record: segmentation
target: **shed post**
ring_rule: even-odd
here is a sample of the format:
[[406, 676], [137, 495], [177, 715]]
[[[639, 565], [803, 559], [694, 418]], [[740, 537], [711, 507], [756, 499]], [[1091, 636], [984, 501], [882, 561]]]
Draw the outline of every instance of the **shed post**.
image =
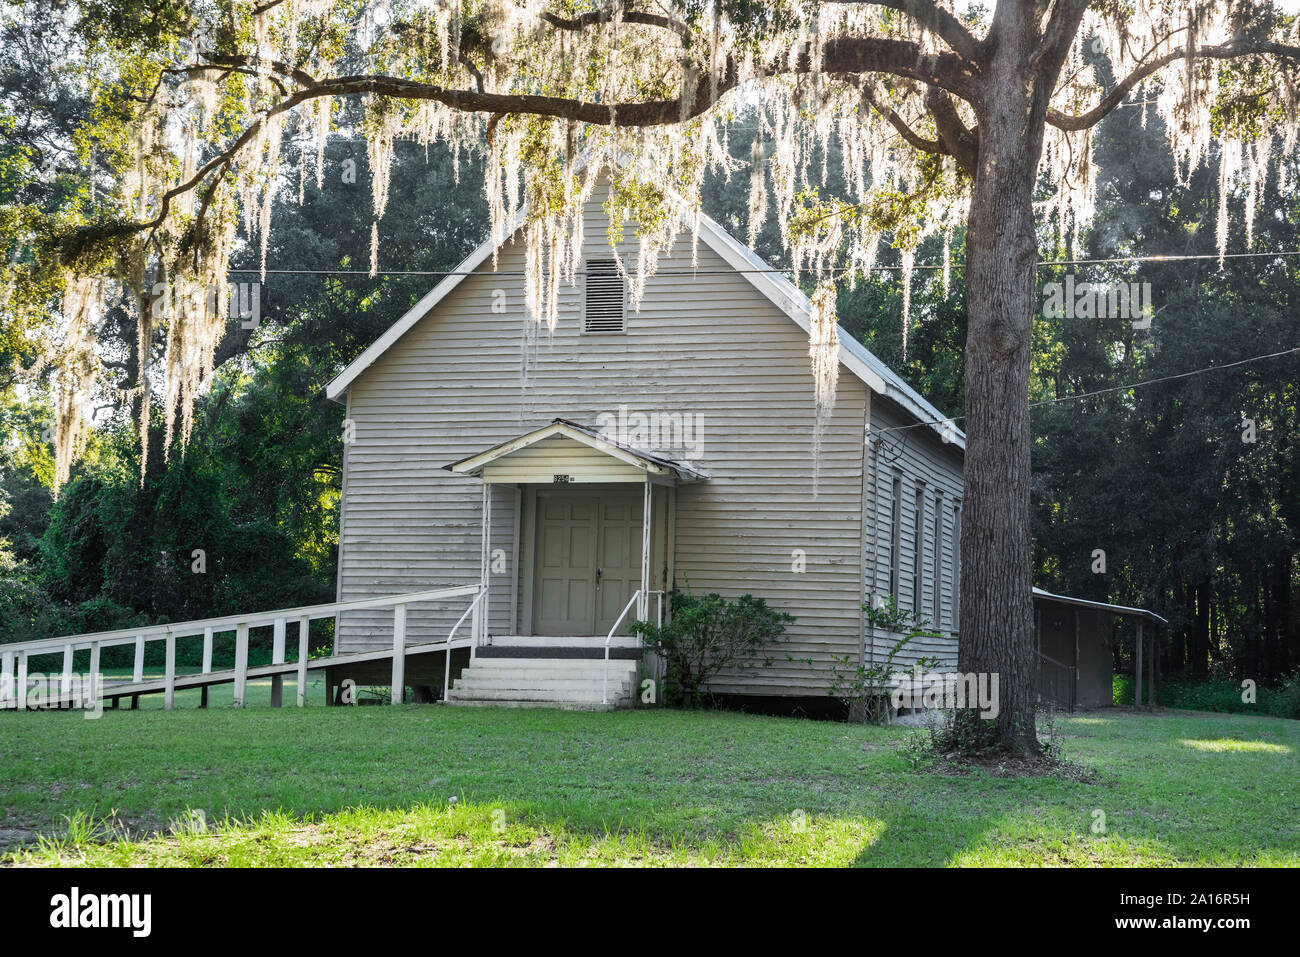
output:
[[1135, 707], [1142, 707], [1143, 656], [1143, 646], [1144, 642], [1143, 623], [1139, 617], [1136, 624], [1137, 629], [1135, 671]]
[[1074, 650], [1071, 697], [1071, 714], [1077, 706], [1079, 697], [1078, 691], [1079, 679], [1080, 644], [1080, 634], [1081, 616], [1077, 606], [1074, 611]]
[[1148, 702], [1150, 707], [1155, 707], [1157, 700], [1156, 690], [1157, 686], [1157, 675], [1159, 659], [1158, 629], [1153, 629], [1151, 641], [1150, 660], [1148, 680]]

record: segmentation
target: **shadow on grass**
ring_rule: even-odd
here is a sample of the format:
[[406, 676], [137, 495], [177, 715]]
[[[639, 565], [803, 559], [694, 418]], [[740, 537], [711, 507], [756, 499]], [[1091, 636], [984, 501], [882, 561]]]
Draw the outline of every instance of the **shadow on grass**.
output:
[[[938, 865], [962, 863], [1106, 863], [1249, 862], [1261, 856], [1300, 861], [1300, 836], [1281, 819], [1294, 750], [1257, 750], [1259, 792], [1247, 803], [1227, 769], [1241, 760], [1178, 743], [1208, 739], [1202, 718], [1182, 725], [1125, 717], [1072, 738], [1066, 721], [1066, 747], [1102, 772], [1098, 782], [950, 773], [914, 768], [898, 749], [909, 731], [717, 712], [634, 711], [606, 714], [410, 706], [379, 709], [266, 709], [117, 713], [89, 723], [73, 715], [0, 716], [8, 746], [0, 756], [4, 827], [30, 826], [50, 834], [64, 829], [62, 817], [113, 808], [139, 835], [178, 831], [146, 850], [138, 840], [101, 842], [102, 863], [502, 863]], [[184, 826], [198, 810], [218, 833], [191, 833]], [[1106, 812], [1110, 831], [1095, 836], [1090, 829], [1096, 809]], [[1240, 727], [1222, 727], [1226, 739], [1249, 738]]]

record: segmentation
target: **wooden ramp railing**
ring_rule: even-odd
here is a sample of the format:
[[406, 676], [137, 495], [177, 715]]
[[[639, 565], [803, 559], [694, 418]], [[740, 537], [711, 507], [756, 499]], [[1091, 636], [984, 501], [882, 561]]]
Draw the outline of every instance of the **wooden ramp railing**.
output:
[[[446, 650], [449, 676], [451, 648], [476, 646], [485, 627], [485, 616], [480, 615], [483, 592], [479, 584], [469, 585], [301, 607], [0, 645], [0, 710], [25, 710], [28, 706], [29, 664], [32, 657], [63, 655], [58, 694], [44, 704], [79, 701], [88, 706], [104, 700], [162, 692], [167, 710], [173, 708], [176, 689], [201, 688], [205, 707], [209, 686], [233, 683], [235, 707], [245, 706], [248, 679], [272, 677], [272, 706], [281, 706], [283, 676], [297, 675], [297, 705], [305, 705], [306, 672], [328, 667], [392, 658], [393, 703], [401, 703], [404, 686], [406, 655]], [[350, 610], [393, 608], [393, 646], [389, 649], [311, 659], [309, 655], [310, 621], [333, 617]], [[443, 640], [409, 647], [406, 641], [406, 610], [411, 604], [444, 601], [473, 596], [469, 606]], [[132, 680], [107, 683], [99, 681], [101, 653], [107, 647], [135, 645]], [[202, 636], [202, 670], [196, 674], [176, 674], [177, 640]], [[272, 664], [249, 667], [249, 633], [251, 628], [272, 626]], [[213, 670], [213, 637], [229, 631], [235, 634], [234, 665], [229, 669]], [[144, 671], [146, 645], [157, 640], [165, 643], [164, 677], [145, 679]], [[89, 689], [74, 674], [74, 654], [89, 650]], [[292, 662], [286, 660], [287, 628], [292, 621], [298, 624], [298, 655]], [[472, 614], [471, 635], [457, 639], [460, 626]]]

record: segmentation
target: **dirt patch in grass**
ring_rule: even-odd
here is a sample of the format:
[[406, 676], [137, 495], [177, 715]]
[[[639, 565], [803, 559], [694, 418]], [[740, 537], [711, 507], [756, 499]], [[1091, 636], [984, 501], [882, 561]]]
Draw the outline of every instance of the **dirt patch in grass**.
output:
[[0, 827], [0, 853], [27, 843], [34, 843], [39, 833], [32, 829], [17, 827]]
[[1100, 783], [1096, 771], [1078, 764], [1049, 755], [1040, 755], [1031, 757], [1002, 754], [978, 755], [967, 755], [957, 752], [950, 752], [945, 754], [934, 754], [928, 770], [932, 773], [960, 775], [970, 775], [982, 772], [994, 778], [1053, 778], [1088, 784]]

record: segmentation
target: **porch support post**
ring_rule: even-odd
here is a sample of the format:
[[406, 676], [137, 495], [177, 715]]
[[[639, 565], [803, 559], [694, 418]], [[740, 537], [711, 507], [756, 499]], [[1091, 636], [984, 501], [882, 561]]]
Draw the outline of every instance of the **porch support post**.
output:
[[651, 514], [653, 497], [649, 471], [646, 473], [644, 485], [642, 545], [640, 594], [637, 610], [638, 620], [644, 621], [648, 620], [648, 594], [650, 579], [649, 567], [650, 563], [652, 527]]
[[[488, 594], [490, 585], [491, 567], [491, 508], [492, 502], [491, 485], [485, 481], [483, 485], [482, 505], [481, 509], [482, 521], [481, 541], [480, 598], [473, 614], [473, 628], [474, 640], [473, 645], [477, 646], [486, 635], [489, 624], [488, 608], [490, 600]], [[448, 656], [452, 651], [448, 648]]]

